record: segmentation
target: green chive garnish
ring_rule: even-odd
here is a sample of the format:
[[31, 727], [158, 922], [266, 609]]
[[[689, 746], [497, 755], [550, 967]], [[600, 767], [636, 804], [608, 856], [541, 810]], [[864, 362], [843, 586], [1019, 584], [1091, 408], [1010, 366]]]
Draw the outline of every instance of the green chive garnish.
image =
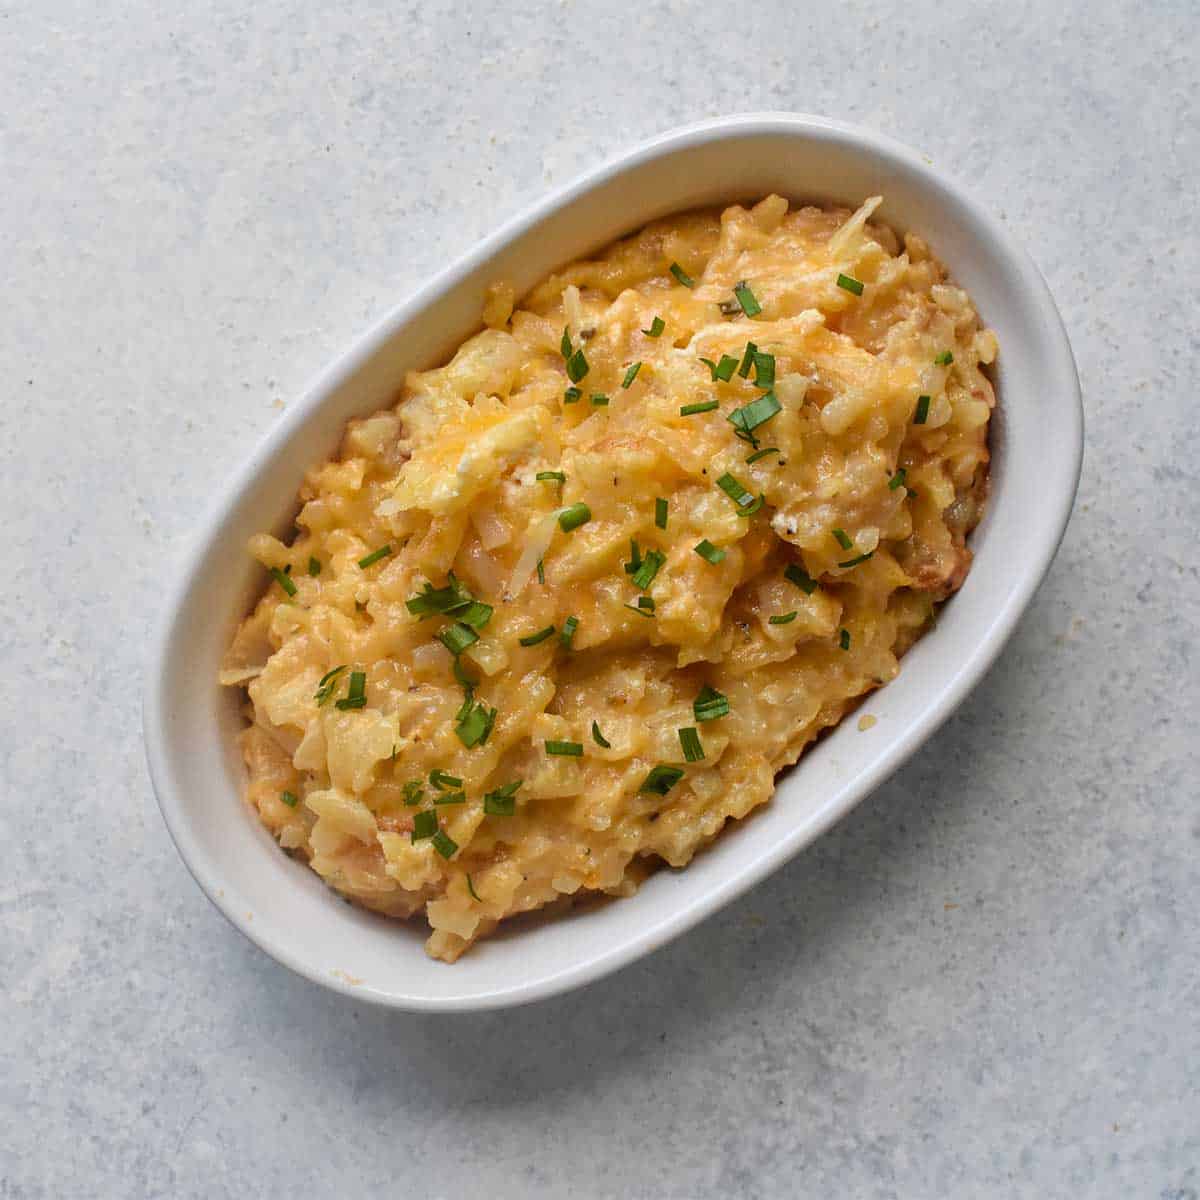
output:
[[281, 802], [288, 806], [293, 808], [298, 805], [299, 799], [297, 795], [290, 791], [285, 790], [280, 793], [280, 798]]
[[386, 544], [358, 561], [358, 566], [364, 570], [382, 559], [392, 554], [392, 548], [390, 544]]
[[479, 640], [478, 635], [470, 626], [459, 621], [437, 633], [437, 637], [455, 657]]
[[559, 483], [565, 483], [566, 479], [565, 472], [548, 470], [536, 473], [535, 479], [538, 481], [551, 481]]
[[756, 344], [748, 340], [744, 354], [738, 369], [739, 376], [743, 378], [748, 378], [755, 356], [758, 351]]
[[711, 564], [716, 565], [723, 561], [726, 556], [726, 551], [715, 546], [707, 539], [703, 539], [694, 548], [694, 552]]
[[522, 785], [522, 781], [518, 780], [511, 782], [496, 790], [485, 793], [483, 803], [484, 814], [502, 816], [512, 816], [515, 811], [515, 793]]
[[666, 530], [668, 521], [668, 501], [664, 498], [660, 497], [655, 500], [655, 523], [658, 528], [662, 530]]
[[840, 647], [844, 652], [850, 649], [850, 634], [848, 630], [844, 628], [840, 630], [839, 643]]
[[569, 532], [588, 522], [591, 518], [591, 510], [585, 502], [576, 502], [560, 513], [558, 520], [561, 529], [565, 532]]
[[269, 569], [269, 573], [289, 597], [294, 597], [298, 590], [296, 585], [289, 575], [279, 568], [274, 567]]
[[609, 406], [610, 400], [607, 395], [599, 393], [593, 393], [590, 399], [591, 404], [596, 407]]
[[739, 365], [737, 358], [723, 354], [719, 362], [715, 362], [709, 358], [701, 357], [700, 361], [709, 368], [712, 381], [728, 382]]
[[624, 607], [640, 616], [649, 619], [653, 619], [654, 615], [653, 610], [646, 610], [644, 606], [641, 606], [639, 601], [639, 605], [625, 604]]
[[447, 834], [440, 829], [432, 836], [432, 845], [439, 855], [445, 859], [450, 860], [458, 849], [458, 844]]
[[953, 354], [950, 350], [945, 350], [934, 359], [935, 365], [940, 365], [944, 366], [952, 363], [954, 359]]
[[926, 423], [931, 400], [930, 395], [920, 395], [918, 399], [913, 421], [917, 425], [922, 425]]
[[630, 544], [631, 560], [623, 564], [625, 573], [632, 575], [640, 568], [642, 561], [639, 545], [636, 539], [631, 539]]
[[741, 281], [733, 288], [736, 299], [746, 316], [751, 317], [759, 314], [762, 310], [760, 305], [750, 287], [745, 281]]
[[429, 783], [440, 790], [460, 788], [463, 782], [461, 778], [452, 776], [435, 767], [430, 773], [429, 778]]
[[655, 316], [652, 322], [650, 329], [644, 329], [641, 331], [646, 337], [656, 338], [660, 336], [665, 329], [665, 323], [661, 317]]
[[432, 810], [423, 810], [414, 814], [411, 838], [412, 843], [433, 837], [438, 831], [438, 815]]
[[479, 703], [470, 708], [455, 727], [455, 732], [464, 745], [469, 749], [485, 742], [495, 718], [495, 711], [483, 703]]
[[546, 740], [544, 744], [546, 754], [552, 756], [581, 757], [583, 753], [583, 747], [581, 743], [568, 741], [552, 740]]
[[629, 388], [636, 378], [640, 370], [642, 363], [640, 361], [632, 363], [628, 368], [621, 383], [622, 388]]
[[755, 373], [755, 386], [766, 388], [772, 387], [775, 381], [775, 357], [769, 353], [756, 351], [753, 357]]
[[459, 620], [477, 630], [482, 629], [489, 621], [494, 611], [493, 607], [478, 601], [473, 601], [459, 616]]
[[560, 642], [565, 649], [571, 649], [572, 641], [579, 624], [578, 618], [572, 615], [565, 619], [560, 636]]
[[696, 697], [693, 704], [694, 717], [698, 724], [724, 717], [730, 712], [729, 699], [707, 684]]
[[571, 357], [573, 350], [573, 346], [569, 331], [569, 326], [565, 326], [562, 335], [560, 343], [560, 352], [565, 361]]
[[839, 528], [836, 528], [831, 532], [843, 550], [849, 550], [853, 548], [854, 542], [845, 531]]
[[683, 778], [685, 771], [681, 768], [660, 764], [652, 769], [639, 787], [639, 793], [651, 793], [664, 796]]
[[839, 272], [836, 282], [837, 286], [857, 296], [863, 295], [864, 285], [861, 281]]
[[319, 576], [321, 569], [321, 563], [317, 558], [310, 556], [308, 564], [308, 573], [310, 577], [314, 577]]
[[404, 802], [405, 806], [418, 806], [423, 796], [423, 786], [419, 780], [412, 780], [405, 783], [403, 788]]
[[449, 583], [445, 588], [435, 589], [427, 582], [422, 592], [406, 601], [406, 606], [410, 614], [422, 618], [436, 614], [457, 614], [468, 608], [473, 602], [473, 598], [469, 591], [451, 574]]
[[531, 635], [519, 638], [520, 645], [528, 647], [535, 646], [553, 636], [555, 629], [555, 625], [550, 625]]
[[765, 447], [750, 454], [745, 460], [748, 465], [752, 464], [773, 453], [779, 454], [781, 452], [778, 447]]
[[901, 467], [889, 480], [888, 485], [889, 490], [897, 490], [905, 485], [906, 477], [906, 468]]
[[434, 805], [441, 806], [462, 804], [466, 802], [466, 794], [462, 791], [444, 792], [434, 796], [433, 801]]
[[636, 603], [638, 608], [645, 610], [650, 613], [655, 612], [655, 602], [651, 596], [643, 595], [638, 597]]
[[539, 584], [544, 585], [545, 583], [544, 563], [542, 558], [538, 558], [536, 566], [536, 573]]
[[578, 402], [582, 396], [582, 391], [578, 387], [572, 386], [564, 390], [564, 404], [572, 404]]
[[477, 902], [481, 902], [481, 899], [478, 895], [473, 885], [472, 878], [470, 873], [466, 873], [465, 878], [469, 893]]
[[589, 366], [582, 347], [573, 352], [566, 362], [567, 375], [573, 384], [579, 384], [589, 371]]
[[837, 564], [839, 568], [850, 568], [868, 560], [874, 555], [874, 550], [866, 553], [860, 554], [850, 559]]
[[751, 440], [752, 431], [766, 422], [781, 411], [781, 406], [773, 392], [769, 391], [752, 402], [736, 409], [726, 419], [734, 425], [735, 433], [744, 440]]
[[681, 406], [679, 411], [681, 416], [690, 416], [713, 411], [719, 408], [719, 403], [716, 399], [711, 401], [699, 402]]
[[806, 594], [811, 594], [818, 588], [818, 584], [799, 564], [791, 564], [784, 570], [784, 578], [797, 586]]
[[717, 484], [730, 498], [740, 510], [740, 515], [749, 516], [757, 512], [763, 505], [763, 497], [756, 498], [734, 477], [726, 472], [717, 480]]
[[695, 762], [706, 758], [696, 727], [685, 727], [677, 730], [685, 760], [689, 762]]
[[314, 698], [319, 706], [324, 705], [333, 695], [336, 690], [338, 677], [348, 669], [347, 665], [341, 665], [334, 668], [320, 679]]
[[681, 285], [690, 289], [695, 287], [695, 283], [693, 279], [685, 273], [681, 266], [677, 262], [673, 262], [669, 268], [670, 272]]
[[645, 557], [637, 570], [633, 572], [631, 582], [640, 590], [646, 590], [666, 561], [666, 555], [656, 550], [651, 550], [646, 553]]
[[351, 671], [347, 697], [335, 701], [335, 707], [344, 711], [365, 707], [366, 703], [365, 687], [366, 681], [366, 672]]
[[795, 620], [798, 615], [797, 610], [793, 610], [785, 614], [778, 614], [769, 616], [769, 624], [776, 625], [783, 625], [788, 624]]
[[593, 739], [597, 745], [603, 748], [611, 748], [611, 744], [604, 736], [601, 731], [597, 721], [593, 720], [591, 730]]

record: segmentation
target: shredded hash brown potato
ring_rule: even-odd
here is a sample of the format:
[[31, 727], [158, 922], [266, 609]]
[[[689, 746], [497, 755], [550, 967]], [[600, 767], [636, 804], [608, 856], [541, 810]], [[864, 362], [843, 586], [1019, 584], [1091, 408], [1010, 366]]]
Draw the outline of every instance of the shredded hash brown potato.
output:
[[308, 472], [292, 544], [258, 534], [249, 550], [275, 576], [231, 644], [220, 681], [247, 690], [247, 796], [269, 830], [343, 896], [389, 916], [427, 915], [430, 955], [450, 962], [503, 919], [590, 892], [626, 896], [658, 861], [680, 868], [725, 826], [770, 799], [776, 774], [872, 690], [898, 674], [898, 660], [965, 577], [972, 557], [964, 539], [979, 520], [986, 490], [992, 387], [982, 368], [996, 356], [996, 339], [923, 241], [870, 222], [878, 197], [855, 212], [802, 207], [771, 195], [754, 206], [666, 218], [543, 281], [516, 308], [510, 287], [492, 288], [479, 331], [442, 368], [410, 373], [396, 407], [350, 423], [336, 458]]

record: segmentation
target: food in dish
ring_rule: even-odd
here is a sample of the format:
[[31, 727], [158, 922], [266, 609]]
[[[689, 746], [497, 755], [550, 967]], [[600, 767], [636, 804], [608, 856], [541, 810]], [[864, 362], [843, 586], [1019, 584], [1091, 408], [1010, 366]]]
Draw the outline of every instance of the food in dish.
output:
[[491, 290], [480, 331], [443, 367], [410, 374], [395, 408], [350, 423], [336, 458], [308, 472], [291, 544], [258, 534], [250, 549], [274, 577], [232, 642], [220, 679], [247, 690], [247, 796], [270, 831], [342, 895], [390, 916], [427, 915], [430, 954], [451, 961], [505, 918], [591, 893], [628, 894], [657, 861], [681, 867], [727, 823], [769, 800], [777, 773], [882, 682], [969, 570], [967, 539], [986, 497], [993, 336], [924, 242], [871, 221], [878, 197], [854, 211], [790, 206], [774, 195], [753, 206], [673, 216], [547, 278], [519, 302], [502, 283]]

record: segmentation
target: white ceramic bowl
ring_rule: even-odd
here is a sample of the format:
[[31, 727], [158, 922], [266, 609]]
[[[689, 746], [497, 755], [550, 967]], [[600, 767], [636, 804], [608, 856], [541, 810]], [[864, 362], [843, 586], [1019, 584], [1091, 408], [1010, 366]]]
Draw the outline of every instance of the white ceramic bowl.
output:
[[[319, 983], [366, 1000], [412, 1010], [471, 1010], [529, 1002], [593, 980], [662, 945], [755, 884], [818, 837], [915, 752], [957, 706], [997, 656], [1052, 560], [1071, 510], [1082, 454], [1082, 414], [1076, 370], [1060, 317], [1037, 269], [988, 211], [918, 154], [873, 132], [816, 117], [763, 113], [713, 120], [666, 134], [589, 172], [504, 226], [391, 313], [333, 364], [287, 412], [226, 485], [180, 571], [152, 649], [143, 711], [147, 754], [161, 809], [180, 852], [199, 884], [234, 925], [280, 962]], [[435, 365], [478, 326], [484, 288], [495, 279], [509, 279], [520, 293], [552, 269], [658, 217], [699, 205], [759, 198], [772, 190], [795, 200], [835, 200], [853, 208], [871, 193], [885, 196], [880, 219], [924, 235], [1000, 337], [992, 492], [985, 518], [973, 536], [974, 568], [931, 632], [905, 657], [899, 677], [869, 700], [878, 724], [864, 734], [851, 719], [811, 749], [752, 821], [730, 827], [683, 872], [659, 871], [635, 896], [562, 918], [528, 924], [479, 944], [452, 967], [425, 957], [423, 922], [389, 922], [342, 903], [308, 868], [284, 856], [241, 798], [243, 771], [235, 745], [239, 695], [215, 682], [222, 650], [265, 579], [244, 550], [248, 535], [266, 528], [285, 535], [294, 517], [294, 498], [305, 468], [333, 451], [346, 420], [391, 404], [408, 369]]]

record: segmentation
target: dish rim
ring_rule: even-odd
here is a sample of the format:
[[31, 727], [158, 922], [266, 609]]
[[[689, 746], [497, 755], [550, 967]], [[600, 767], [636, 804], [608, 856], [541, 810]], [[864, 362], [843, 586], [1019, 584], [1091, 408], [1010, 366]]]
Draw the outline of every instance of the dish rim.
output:
[[[189, 872], [219, 911], [254, 944], [295, 973], [344, 995], [384, 1007], [414, 1011], [477, 1011], [530, 1003], [588, 983], [625, 966], [673, 939], [749, 890], [818, 839], [898, 769], [955, 710], [996, 659], [1047, 572], [1065, 532], [1077, 490], [1083, 451], [1083, 413], [1077, 370], [1063, 322], [1045, 282], [1031, 258], [994, 216], [954, 179], [935, 169], [929, 159], [889, 136], [849, 123], [804, 113], [752, 112], [708, 119], [673, 128], [612, 157], [522, 210], [381, 316], [314, 378], [228, 477], [186, 543], [152, 636], [143, 691], [143, 731], [152, 785], [168, 831]], [[509, 244], [604, 183], [655, 158], [736, 133], [836, 138], [880, 164], [897, 163], [919, 176], [922, 184], [950, 194], [1019, 276], [1019, 292], [1037, 306], [1045, 347], [1060, 375], [1074, 386], [1055, 401], [1067, 408], [1069, 486], [1046, 498], [1049, 510], [1036, 545], [972, 653], [949, 669], [929, 703], [908, 720], [870, 767], [782, 841], [726, 874], [718, 886], [620, 943], [529, 983], [519, 979], [507, 988], [449, 998], [381, 990], [332, 974], [281, 944], [237, 910], [224, 891], [219, 866], [197, 855], [184, 821], [184, 806], [168, 753], [168, 665], [178, 652], [182, 608], [197, 579], [205, 553], [245, 502], [249, 490], [278, 447], [318, 413], [324, 401], [439, 296], [448, 293]]]

